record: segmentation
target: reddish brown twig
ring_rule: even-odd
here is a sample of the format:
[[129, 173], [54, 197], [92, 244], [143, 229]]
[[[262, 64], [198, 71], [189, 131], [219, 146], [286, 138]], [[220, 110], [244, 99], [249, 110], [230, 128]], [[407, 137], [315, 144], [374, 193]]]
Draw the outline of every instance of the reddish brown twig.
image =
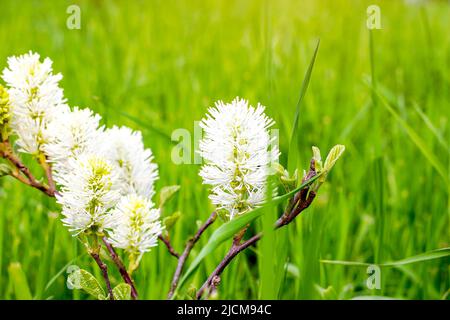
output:
[[109, 298], [110, 300], [114, 300], [114, 297], [109, 278], [106, 264], [104, 264], [99, 255], [97, 252], [90, 252], [90, 254], [96, 262], [100, 269], [101, 269], [102, 275], [105, 281], [107, 289], [109, 294]]
[[[242, 230], [234, 237], [232, 245], [229, 251], [223, 259], [218, 265], [198, 291], [196, 295], [197, 299], [201, 299], [206, 290], [207, 298], [214, 288], [215, 289], [220, 281], [220, 275], [235, 257], [241, 252], [261, 239], [263, 233], [260, 233], [241, 243], [244, 234], [247, 228]], [[291, 223], [299, 214], [310, 206], [317, 193], [308, 186], [296, 193], [289, 203], [285, 212], [275, 223], [275, 230]], [[314, 161], [311, 161], [310, 169], [307, 175], [303, 178], [302, 183], [314, 177], [316, 173], [314, 165]]]
[[165, 244], [170, 254], [178, 259], [179, 257], [180, 259], [180, 254], [176, 252], [172, 246], [168, 237], [164, 237], [163, 235], [159, 235], [158, 238], [161, 241]]
[[172, 280], [170, 289], [168, 295], [168, 299], [172, 298], [176, 288], [177, 288], [180, 276], [186, 261], [193, 247], [207, 228], [216, 220], [217, 214], [216, 212], [213, 212], [207, 220], [198, 230], [194, 236], [190, 239], [188, 241], [183, 252], [179, 258], [177, 266]]
[[127, 271], [123, 263], [120, 258], [117, 254], [112, 246], [107, 240], [104, 236], [102, 240], [106, 247], [113, 261], [117, 267], [124, 281], [130, 286], [131, 290], [131, 296], [134, 301], [138, 298], [138, 294], [133, 281], [131, 277]]
[[42, 157], [40, 160], [40, 163], [42, 167], [44, 170], [47, 180], [48, 184], [48, 191], [54, 195], [57, 193], [56, 189], [56, 185], [53, 178], [52, 172], [52, 168], [50, 162], [49, 164], [46, 157]]
[[[44, 184], [41, 183], [37, 180], [35, 178], [29, 169], [29, 168], [24, 165], [19, 158], [15, 155], [9, 142], [10, 141], [4, 141], [2, 144], [0, 153], [2, 157], [8, 160], [19, 172], [13, 172], [12, 176], [17, 179], [23, 183], [39, 190], [52, 198], [54, 195], [54, 191]], [[22, 174], [23, 176], [19, 175]]]
[[213, 272], [202, 286], [197, 293], [197, 299], [200, 299], [206, 289], [208, 289], [210, 294], [211, 292], [210, 288], [215, 287], [219, 284], [220, 280], [220, 275], [224, 269], [225, 269], [235, 256], [239, 254], [242, 250], [246, 249], [241, 247], [241, 241], [248, 227], [247, 225], [246, 227], [236, 234], [233, 238], [233, 242], [231, 247], [229, 251]]

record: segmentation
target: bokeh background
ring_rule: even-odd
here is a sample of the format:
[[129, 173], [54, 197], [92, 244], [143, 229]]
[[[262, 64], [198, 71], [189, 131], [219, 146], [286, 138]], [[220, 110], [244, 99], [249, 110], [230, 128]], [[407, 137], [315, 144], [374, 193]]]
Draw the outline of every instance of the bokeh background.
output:
[[[198, 176], [199, 165], [176, 165], [171, 160], [173, 130], [183, 127], [193, 132], [194, 124], [217, 99], [228, 101], [237, 96], [245, 97], [253, 104], [262, 103], [280, 131], [281, 162], [285, 165], [295, 108], [302, 81], [317, 41], [321, 40], [308, 91], [301, 107], [300, 169], [308, 167], [312, 144], [318, 146], [325, 152], [338, 142], [348, 147], [313, 205], [292, 224], [276, 234], [274, 261], [267, 261], [256, 246], [236, 259], [223, 275], [217, 297], [223, 299], [269, 298], [292, 299], [347, 299], [364, 296], [424, 299], [449, 298], [449, 257], [382, 269], [381, 290], [369, 290], [366, 285], [367, 267], [322, 263], [321, 260], [340, 260], [371, 263], [395, 261], [436, 249], [449, 247], [450, 187], [449, 130], [450, 84], [450, 6], [448, 1], [355, 1], [346, 0], [324, 1], [193, 1], [30, 1], [0, 0], [0, 69], [6, 67], [6, 58], [33, 50], [54, 60], [54, 70], [63, 74], [62, 86], [70, 104], [90, 108], [101, 114], [105, 125], [127, 125], [143, 132], [146, 145], [152, 149], [161, 170], [157, 188], [178, 183], [182, 189], [163, 214], [181, 211], [181, 218], [170, 235], [178, 252], [213, 208], [208, 199], [208, 191]], [[61, 224], [55, 202], [7, 177], [0, 180], [0, 299], [19, 299], [27, 289], [35, 299], [85, 299], [86, 294], [66, 288], [67, 265], [76, 265], [89, 269], [101, 279], [97, 269], [82, 247]], [[144, 256], [141, 267], [135, 275], [141, 297], [147, 299], [165, 299], [176, 262], [161, 245]], [[228, 249], [229, 244], [224, 244], [207, 258], [184, 289], [200, 286]], [[367, 6], [377, 4], [381, 10], [381, 29], [369, 31], [366, 26]], [[81, 8], [81, 30], [68, 30], [66, 7], [75, 3]], [[373, 82], [394, 112], [370, 92]], [[208, 239], [204, 236], [192, 253], [189, 263]], [[274, 264], [273, 274], [259, 272], [266, 263]], [[260, 283], [273, 282], [272, 290], [262, 293]], [[119, 273], [112, 271], [113, 283], [120, 283]], [[261, 228], [256, 222], [251, 231]]]

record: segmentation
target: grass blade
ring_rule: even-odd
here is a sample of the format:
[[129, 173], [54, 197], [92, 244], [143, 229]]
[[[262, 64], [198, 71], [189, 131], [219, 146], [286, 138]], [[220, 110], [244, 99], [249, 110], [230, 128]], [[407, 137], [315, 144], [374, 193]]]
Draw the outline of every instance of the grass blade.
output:
[[450, 147], [438, 130], [431, 121], [428, 117], [415, 102], [413, 105], [415, 110], [419, 115], [430, 130], [435, 136], [442, 147], [446, 149], [449, 154], [450, 152]]
[[[423, 253], [413, 256], [396, 261], [389, 262], [378, 264], [376, 264], [382, 267], [393, 267], [406, 265], [421, 262], [443, 258], [450, 256], [450, 247], [438, 249]], [[331, 260], [321, 260], [321, 263], [348, 266], [366, 267], [373, 264], [369, 263], [349, 261]]]
[[289, 146], [288, 157], [288, 169], [291, 173], [297, 168], [299, 157], [299, 151], [300, 153], [299, 144], [300, 139], [299, 136], [299, 125], [300, 109], [303, 99], [308, 87], [311, 75], [317, 54], [320, 43], [320, 38], [317, 42], [314, 52], [307, 70], [301, 86], [300, 95], [296, 107], [292, 132]]
[[381, 265], [387, 267], [405, 265], [415, 263], [431, 260], [443, 258], [450, 256], [450, 247], [446, 247], [448, 248], [438, 249], [434, 250], [417, 255], [400, 260], [392, 262], [388, 262]]
[[[261, 228], [264, 235], [259, 244], [259, 254], [258, 263], [260, 278], [258, 299], [276, 299], [277, 294], [276, 289], [277, 274], [279, 271], [277, 264], [282, 263], [277, 259], [278, 251], [274, 249], [276, 248], [277, 240], [275, 234], [275, 230], [273, 227], [273, 223], [277, 218], [277, 212], [272, 204], [264, 207], [261, 219]], [[273, 192], [272, 188], [268, 187], [266, 192], [266, 199], [269, 199]], [[270, 179], [266, 182], [268, 186], [274, 185]]]
[[153, 126], [152, 126], [148, 123], [147, 123], [136, 117], [125, 112], [121, 111], [113, 110], [118, 114], [126, 118], [135, 123], [141, 128], [152, 132], [155, 133], [174, 144], [175, 144], [172, 140], [170, 135], [166, 133], [162, 130]]
[[20, 263], [16, 262], [17, 263], [11, 263], [8, 268], [9, 275], [12, 282], [15, 294], [15, 298], [19, 300], [32, 300], [32, 297], [26, 277], [25, 273], [24, 273]]
[[45, 249], [42, 254], [42, 262], [39, 269], [37, 279], [36, 287], [35, 292], [35, 296], [34, 294], [35, 299], [42, 299], [42, 295], [44, 290], [45, 282], [49, 279], [47, 278], [49, 275], [51, 266], [51, 262], [53, 258], [53, 254], [55, 239], [55, 220], [54, 216], [50, 217], [49, 226], [47, 232], [47, 239], [45, 245]]
[[[274, 206], [289, 198], [301, 189], [312, 183], [321, 176], [320, 174], [303, 183], [298, 187], [290, 192], [281, 196], [275, 197], [269, 202], [264, 205], [234, 219], [222, 225], [214, 231], [206, 245], [201, 250], [179, 282], [178, 289], [182, 287], [185, 282], [197, 268], [203, 259], [217, 248], [220, 244], [234, 236], [237, 232], [263, 214], [266, 206]], [[174, 295], [175, 296], [178, 290], [177, 290]]]

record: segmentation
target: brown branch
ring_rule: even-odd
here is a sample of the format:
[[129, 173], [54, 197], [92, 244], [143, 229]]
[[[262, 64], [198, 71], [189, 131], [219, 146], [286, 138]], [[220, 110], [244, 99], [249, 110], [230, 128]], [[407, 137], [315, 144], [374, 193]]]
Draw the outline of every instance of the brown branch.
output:
[[47, 158], [46, 157], [42, 157], [44, 158], [40, 160], [40, 163], [43, 168], [47, 179], [49, 192], [51, 192], [54, 196], [57, 192], [56, 189], [56, 185], [54, 181], [52, 173], [52, 169], [51, 164], [47, 162]]
[[2, 149], [1, 156], [8, 160], [12, 164], [23, 174], [26, 179], [21, 179], [18, 173], [11, 175], [23, 183], [39, 190], [49, 196], [53, 198], [55, 194], [54, 190], [52, 190], [47, 186], [41, 183], [37, 180], [35, 178], [29, 169], [29, 168], [24, 165], [19, 158], [15, 155], [9, 142], [10, 141], [4, 141], [2, 144], [3, 148]]
[[220, 281], [220, 275], [233, 259], [237, 255], [251, 244], [251, 243], [244, 247], [247, 242], [241, 243], [241, 241], [248, 227], [248, 225], [234, 236], [232, 245], [229, 251], [213, 272], [202, 286], [197, 293], [197, 299], [200, 299], [206, 289], [211, 293], [211, 288], [216, 288]]
[[96, 252], [90, 252], [90, 254], [96, 262], [100, 269], [101, 269], [102, 275], [105, 281], [107, 289], [109, 294], [109, 298], [110, 300], [114, 300], [114, 297], [109, 278], [106, 264], [102, 261], [98, 253]]
[[24, 176], [16, 169], [9, 173], [9, 175], [21, 182], [25, 184], [30, 186], [29, 180]]
[[[220, 281], [220, 276], [223, 271], [238, 254], [261, 239], [262, 233], [257, 234], [249, 239], [241, 243], [242, 238], [247, 228], [242, 230], [234, 237], [232, 246], [229, 251], [213, 272], [207, 279], [198, 291], [196, 295], [197, 299], [201, 299], [206, 290], [207, 292], [207, 297], [211, 294], [212, 290], [215, 290]], [[289, 224], [303, 211], [309, 207], [315, 198], [316, 194], [308, 185], [294, 195], [291, 199], [284, 214], [275, 222], [275, 230]], [[310, 165], [310, 169], [307, 175], [302, 179], [302, 183], [314, 177], [316, 173], [313, 159]]]
[[165, 244], [170, 254], [178, 259], [180, 256], [180, 254], [176, 252], [172, 246], [168, 237], [164, 237], [163, 235], [159, 235], [158, 238], [161, 241]]
[[107, 240], [104, 236], [102, 240], [106, 247], [113, 261], [117, 267], [124, 281], [130, 286], [131, 290], [131, 296], [133, 300], [137, 300], [138, 296], [138, 294], [133, 281], [131, 277], [127, 271], [123, 263], [112, 246]]
[[186, 261], [193, 247], [207, 228], [216, 220], [217, 213], [214, 211], [207, 220], [198, 230], [194, 236], [190, 239], [188, 241], [183, 252], [179, 258], [177, 266], [172, 280], [170, 289], [168, 295], [168, 299], [172, 298], [176, 288], [177, 288], [180, 276]]

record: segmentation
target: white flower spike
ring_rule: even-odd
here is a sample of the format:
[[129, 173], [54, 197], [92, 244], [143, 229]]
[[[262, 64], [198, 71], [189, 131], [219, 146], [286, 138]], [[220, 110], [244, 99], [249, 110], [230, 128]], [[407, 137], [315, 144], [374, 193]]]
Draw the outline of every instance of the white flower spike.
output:
[[119, 127], [115, 126], [105, 131], [103, 141], [105, 142], [104, 149], [105, 157], [112, 162], [119, 173], [121, 184], [121, 189], [122, 195], [133, 194], [140, 195], [148, 199], [152, 198], [155, 192], [154, 186], [155, 182], [158, 178], [158, 167], [153, 161], [153, 155], [150, 149], [145, 149], [140, 131], [133, 131], [127, 127]]
[[55, 180], [60, 186], [60, 191], [56, 196], [58, 203], [62, 205], [63, 222], [75, 236], [84, 231], [101, 231], [112, 226], [113, 221], [109, 218], [110, 214], [109, 210], [115, 206], [120, 198], [118, 176], [115, 172], [113, 165], [103, 158], [95, 155], [84, 154], [77, 158], [72, 158], [68, 160], [67, 167], [64, 171], [55, 173]]
[[200, 142], [200, 153], [206, 163], [199, 172], [204, 184], [212, 185], [210, 200], [220, 209], [226, 209], [231, 220], [235, 215], [244, 213], [265, 201], [267, 180], [270, 173], [270, 164], [278, 160], [280, 150], [275, 146], [271, 146], [272, 140], [269, 133], [269, 129], [275, 122], [264, 114], [265, 107], [259, 104], [255, 109], [246, 100], [237, 98], [230, 103], [217, 102], [214, 107], [210, 108], [207, 115], [202, 121], [200, 125], [204, 130], [204, 137]]
[[138, 261], [143, 253], [150, 251], [150, 249], [158, 244], [158, 237], [161, 233], [163, 229], [160, 220], [160, 210], [153, 208], [153, 204], [150, 200], [138, 195], [129, 195], [122, 198], [116, 207], [112, 212], [110, 219], [113, 226], [109, 235], [109, 239], [112, 245], [118, 248], [124, 249], [127, 253], [135, 257]]
[[48, 57], [41, 63], [39, 54], [30, 52], [29, 53], [18, 57], [13, 56], [8, 58], [8, 67], [3, 70], [2, 78], [7, 83], [12, 114], [11, 125], [12, 130], [18, 137], [17, 143], [21, 152], [37, 155], [42, 151], [41, 148], [45, 141], [43, 132], [50, 121], [67, 110], [66, 102], [63, 95], [63, 91], [59, 86], [59, 82], [62, 78], [61, 74], [53, 75], [52, 62]]
[[43, 146], [44, 151], [56, 171], [63, 171], [67, 165], [68, 160], [76, 157], [84, 153], [94, 154], [97, 151], [100, 140], [101, 133], [103, 132], [103, 127], [99, 128], [99, 122], [101, 118], [99, 115], [95, 114], [89, 109], [80, 109], [75, 107], [73, 111], [66, 112], [61, 115], [49, 123], [46, 130], [44, 131], [44, 135], [46, 142]]

